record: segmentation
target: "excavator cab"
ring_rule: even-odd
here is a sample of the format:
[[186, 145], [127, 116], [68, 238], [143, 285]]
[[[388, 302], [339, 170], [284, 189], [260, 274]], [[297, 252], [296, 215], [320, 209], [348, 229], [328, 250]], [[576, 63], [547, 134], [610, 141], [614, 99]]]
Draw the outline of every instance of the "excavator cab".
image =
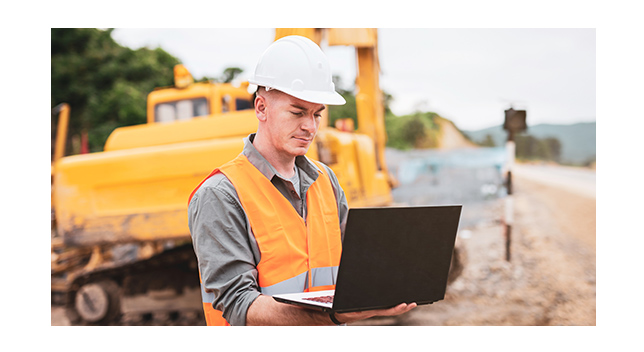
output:
[[252, 94], [248, 92], [248, 81], [240, 84], [204, 82], [195, 83], [191, 74], [183, 65], [179, 64], [174, 67], [174, 75], [175, 85], [154, 90], [148, 95], [147, 108], [148, 123], [164, 123], [188, 120], [195, 118], [202, 118], [217, 114], [252, 109]]

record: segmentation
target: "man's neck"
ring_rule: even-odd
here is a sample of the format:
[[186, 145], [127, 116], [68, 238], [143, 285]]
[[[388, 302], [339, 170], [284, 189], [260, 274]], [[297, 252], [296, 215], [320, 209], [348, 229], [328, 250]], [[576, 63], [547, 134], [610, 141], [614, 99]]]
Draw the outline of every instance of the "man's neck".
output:
[[284, 177], [289, 178], [294, 177], [295, 157], [291, 156], [285, 156], [279, 153], [268, 143], [264, 143], [264, 141], [259, 134], [256, 134], [254, 140], [252, 141], [253, 145], [258, 152], [273, 166], [278, 173]]

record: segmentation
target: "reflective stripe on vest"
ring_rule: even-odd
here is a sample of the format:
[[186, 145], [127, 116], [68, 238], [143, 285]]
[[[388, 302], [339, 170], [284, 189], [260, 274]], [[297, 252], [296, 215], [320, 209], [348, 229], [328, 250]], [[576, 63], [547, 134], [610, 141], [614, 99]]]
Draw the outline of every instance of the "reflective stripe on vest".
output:
[[[282, 293], [302, 292], [307, 291], [309, 287], [308, 282], [308, 271], [291, 278], [267, 287], [261, 287], [261, 293], [268, 295], [272, 295]], [[336, 281], [338, 268], [336, 265], [332, 267], [312, 268], [311, 273], [312, 278], [311, 283], [312, 290], [323, 290], [318, 287], [325, 287], [334, 286]], [[323, 288], [326, 289], [334, 289], [332, 288]]]
[[[334, 289], [341, 252], [341, 238], [336, 200], [330, 180], [326, 174], [321, 171], [318, 178], [310, 187], [306, 194], [307, 208], [307, 222], [303, 220], [290, 203], [260, 171], [252, 165], [244, 155], [240, 155], [235, 159], [213, 171], [207, 178], [221, 171], [233, 184], [249, 221], [260, 251], [261, 257], [257, 266], [259, 284], [262, 293], [268, 295], [283, 293], [314, 291]], [[207, 317], [207, 309], [220, 313], [212, 308], [211, 303], [215, 296], [202, 288], [202, 296]], [[318, 169], [323, 170], [322, 166], [318, 164]], [[203, 184], [204, 180], [191, 195]]]
[[201, 280], [201, 274], [199, 273], [200, 284], [202, 300], [202, 304], [204, 312], [204, 316], [206, 321], [207, 326], [230, 326], [230, 325], [223, 316], [221, 311], [217, 310], [213, 308], [212, 303], [214, 300], [214, 293], [205, 291], [203, 284]]

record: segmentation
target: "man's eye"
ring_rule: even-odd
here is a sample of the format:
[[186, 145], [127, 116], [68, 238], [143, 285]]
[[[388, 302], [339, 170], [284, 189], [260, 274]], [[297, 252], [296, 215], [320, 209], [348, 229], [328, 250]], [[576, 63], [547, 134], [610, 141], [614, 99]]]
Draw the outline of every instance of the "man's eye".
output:
[[296, 116], [302, 116], [303, 114], [303, 112], [295, 112], [291, 111], [292, 114]]

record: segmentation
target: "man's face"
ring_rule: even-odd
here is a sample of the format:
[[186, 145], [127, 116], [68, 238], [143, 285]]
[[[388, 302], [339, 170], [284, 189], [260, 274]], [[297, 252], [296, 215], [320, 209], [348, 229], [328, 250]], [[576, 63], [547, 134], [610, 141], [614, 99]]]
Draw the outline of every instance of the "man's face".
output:
[[293, 157], [306, 154], [310, 145], [318, 130], [321, 116], [321, 112], [325, 109], [325, 105], [308, 102], [294, 97], [279, 91], [272, 90], [268, 92], [262, 92], [266, 109], [265, 110], [265, 120], [263, 128], [265, 131], [264, 136], [270, 140], [273, 148], [281, 154], [288, 155]]

